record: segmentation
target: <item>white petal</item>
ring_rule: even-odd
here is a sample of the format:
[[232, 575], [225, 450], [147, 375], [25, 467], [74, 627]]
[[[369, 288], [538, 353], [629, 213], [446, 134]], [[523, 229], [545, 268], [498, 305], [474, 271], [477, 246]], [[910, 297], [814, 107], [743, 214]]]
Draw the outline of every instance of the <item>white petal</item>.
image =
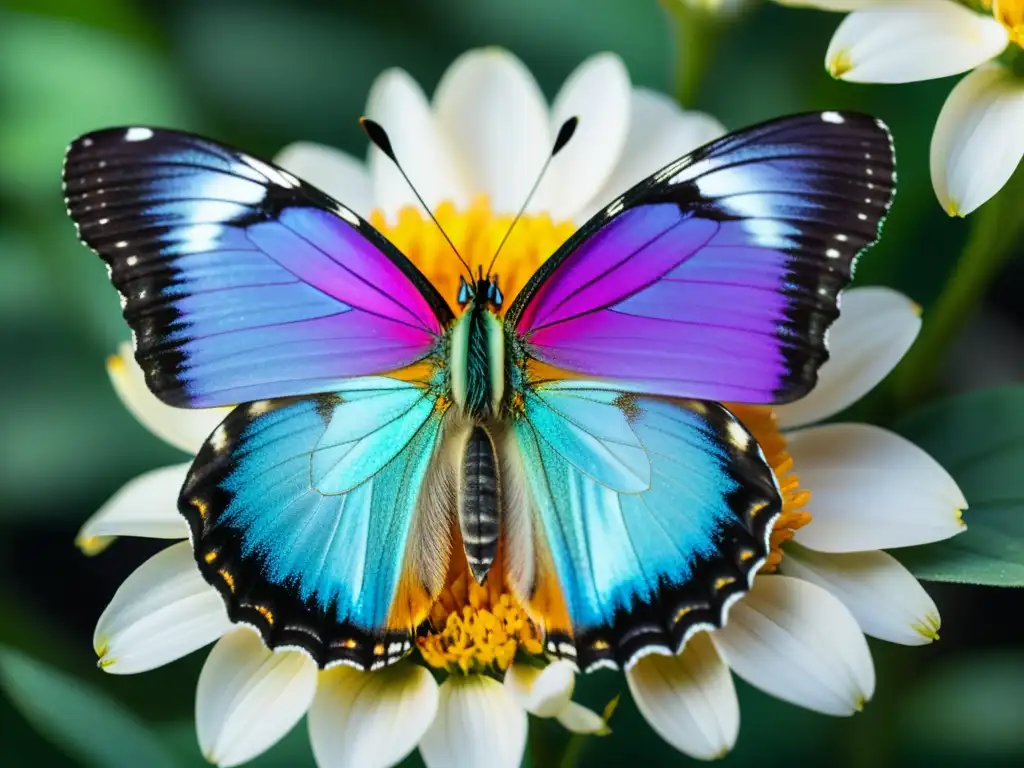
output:
[[845, 17], [832, 38], [826, 56], [826, 68], [836, 77], [853, 82], [902, 83], [939, 78], [967, 71], [999, 54], [1007, 46], [1008, 36], [1004, 27], [989, 16], [974, 12], [952, 0], [909, 0], [856, 11]]
[[317, 666], [307, 655], [298, 651], [269, 651], [255, 630], [242, 626], [224, 636], [214, 647], [206, 661], [199, 678], [196, 697], [196, 722], [198, 741], [203, 754], [209, 762], [219, 766], [234, 766], [258, 756], [286, 735], [308, 710], [317, 687]]
[[522, 708], [538, 717], [552, 717], [559, 713], [570, 701], [575, 686], [575, 672], [571, 664], [564, 660], [556, 660], [543, 669], [525, 664], [515, 664], [510, 667], [505, 676], [505, 686]]
[[874, 694], [875, 674], [867, 643], [855, 619], [840, 601], [821, 588], [804, 581], [783, 576], [769, 575], [757, 578], [753, 589], [731, 609], [727, 626], [713, 634], [713, 640], [731, 668], [748, 682], [775, 697], [826, 714], [841, 716], [854, 714]]
[[183, 539], [189, 536], [187, 524], [177, 508], [177, 498], [191, 464], [178, 464], [149, 471], [131, 480], [115, 493], [81, 528], [76, 538], [76, 544], [86, 555], [95, 555], [102, 551], [118, 536], [132, 536], [174, 539]]
[[533, 209], [547, 211], [555, 221], [570, 219], [595, 197], [615, 167], [625, 143], [630, 121], [631, 92], [629, 75], [621, 59], [616, 54], [606, 53], [590, 57], [571, 74], [554, 100], [550, 125], [551, 136], [555, 136], [564, 122], [574, 116], [579, 118], [577, 129], [570, 141], [553, 160], [535, 196]]
[[518, 768], [525, 750], [527, 730], [527, 714], [501, 684], [491, 678], [479, 675], [452, 675], [442, 684], [437, 715], [420, 743], [420, 751], [428, 768], [477, 768], [484, 765], [494, 768]]
[[823, 420], [853, 404], [879, 384], [899, 362], [913, 343], [921, 327], [920, 307], [898, 291], [881, 287], [868, 287], [849, 290], [841, 296], [841, 314], [827, 334], [829, 359], [819, 370], [817, 386], [807, 396], [795, 402], [778, 407], [776, 411], [781, 428], [791, 428]]
[[783, 573], [821, 586], [841, 600], [850, 610], [866, 634], [885, 640], [906, 645], [925, 645], [937, 639], [940, 622], [938, 610], [934, 602], [914, 576], [893, 557], [882, 551], [872, 551], [849, 553], [821, 553], [798, 546], [787, 546], [780, 568]]
[[576, 219], [581, 224], [637, 183], [693, 150], [723, 135], [726, 129], [719, 121], [701, 112], [681, 110], [673, 100], [663, 94], [643, 88], [634, 88], [631, 95], [630, 122], [626, 141], [617, 164], [605, 184]]
[[274, 158], [275, 163], [301, 179], [313, 185], [350, 208], [360, 216], [367, 218], [374, 207], [373, 186], [369, 172], [364, 162], [342, 151], [326, 146], [309, 142], [296, 142], [285, 147]]
[[575, 702], [569, 701], [555, 716], [559, 723], [568, 730], [574, 733], [593, 735], [605, 735], [611, 732], [607, 724], [601, 715]]
[[197, 453], [203, 442], [229, 413], [231, 408], [181, 409], [166, 405], [150, 392], [141, 369], [136, 361], [130, 344], [124, 343], [119, 347], [118, 354], [108, 358], [107, 370], [117, 394], [128, 409], [147, 429], [166, 442], [190, 454]]
[[204, 581], [195, 563], [190, 543], [186, 541], [171, 546], [150, 558], [131, 574], [120, 587], [98, 620], [93, 641], [100, 665], [107, 673], [132, 674], [161, 666], [186, 655], [216, 640], [231, 628], [222, 597], [215, 589]]
[[309, 713], [309, 731], [312, 748], [318, 768], [381, 768], [399, 763], [415, 748], [436, 716], [439, 698], [438, 687], [428, 669], [409, 663], [399, 663], [385, 669], [369, 672], [342, 666], [321, 673], [317, 694]]
[[825, 552], [848, 552], [918, 545], [948, 538], [965, 530], [960, 513], [968, 505], [954, 479], [923, 450], [904, 438], [879, 427], [862, 424], [829, 424], [787, 434], [788, 448], [803, 487], [812, 493], [808, 509], [813, 515], [813, 522], [795, 532], [795, 540], [801, 544]]
[[979, 68], [965, 77], [951, 92], [940, 113], [931, 144], [931, 174], [935, 192], [944, 209], [951, 215], [967, 215], [996, 194], [1007, 182], [1024, 155], [1024, 82], [1004, 66], [992, 63]]
[[[442, 139], [427, 99], [420, 87], [406, 71], [397, 68], [388, 70], [378, 76], [371, 89], [366, 108], [366, 115], [379, 123], [386, 131], [395, 154], [413, 184], [432, 210], [444, 200], [451, 200], [462, 207], [467, 201], [446, 142]], [[408, 205], [421, 208], [413, 192], [391, 160], [375, 147], [370, 147], [369, 162], [376, 204], [392, 221], [399, 208]]]
[[721, 757], [733, 747], [738, 736], [740, 712], [731, 674], [706, 633], [697, 633], [678, 656], [648, 655], [637, 662], [627, 673], [627, 682], [637, 707], [654, 730], [673, 747], [693, 758], [708, 760]]
[[[471, 194], [486, 193], [495, 212], [513, 213], [521, 207], [549, 153], [553, 139], [549, 127], [548, 112], [543, 95], [529, 71], [518, 58], [501, 49], [489, 48], [468, 51], [455, 60], [442, 77], [433, 99], [439, 127], [456, 151], [460, 169]], [[529, 210], [540, 210], [535, 202]]]

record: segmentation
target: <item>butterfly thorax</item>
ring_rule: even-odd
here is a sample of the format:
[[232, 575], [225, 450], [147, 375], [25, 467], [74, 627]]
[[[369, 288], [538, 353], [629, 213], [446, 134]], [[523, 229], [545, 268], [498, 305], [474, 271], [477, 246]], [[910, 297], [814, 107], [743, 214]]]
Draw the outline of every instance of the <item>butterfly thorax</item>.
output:
[[464, 304], [464, 312], [455, 322], [451, 330], [449, 367], [453, 402], [472, 420], [480, 422], [495, 418], [500, 414], [505, 393], [506, 371], [505, 335], [502, 318], [494, 310], [500, 306], [501, 296], [494, 281], [480, 279], [471, 290], [464, 281], [460, 290], [460, 303]]

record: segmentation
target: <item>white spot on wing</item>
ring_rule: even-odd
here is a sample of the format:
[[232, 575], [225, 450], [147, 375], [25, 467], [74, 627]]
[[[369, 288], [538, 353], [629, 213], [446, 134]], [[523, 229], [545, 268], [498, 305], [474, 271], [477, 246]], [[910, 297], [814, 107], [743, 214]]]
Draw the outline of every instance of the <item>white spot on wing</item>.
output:
[[827, 111], [820, 114], [823, 121], [834, 124], [841, 124], [845, 123], [845, 119], [838, 112], [832, 111]]
[[138, 256], [132, 255], [127, 258], [126, 261], [127, 266], [134, 267], [138, 262]]
[[253, 157], [242, 154], [241, 159], [252, 168], [272, 182], [286, 188], [298, 187], [298, 183], [294, 176], [284, 174], [271, 166]]
[[135, 142], [148, 140], [154, 136], [152, 129], [141, 127], [132, 127], [127, 130], [124, 137], [125, 141]]
[[250, 416], [254, 417], [265, 413], [270, 409], [271, 405], [270, 401], [266, 400], [260, 400], [252, 403], [249, 407], [248, 412]]
[[841, 254], [839, 250], [834, 248], [830, 248], [826, 250], [825, 255], [830, 258], [839, 258]]
[[340, 204], [337, 204], [334, 209], [335, 213], [347, 222], [356, 227], [360, 226], [360, 222], [359, 219], [351, 210]]
[[750, 440], [749, 434], [736, 422], [730, 422], [727, 427], [728, 440], [739, 450], [746, 450]]
[[214, 450], [219, 453], [224, 451], [227, 446], [227, 433], [222, 423], [216, 429], [211, 436], [210, 443]]

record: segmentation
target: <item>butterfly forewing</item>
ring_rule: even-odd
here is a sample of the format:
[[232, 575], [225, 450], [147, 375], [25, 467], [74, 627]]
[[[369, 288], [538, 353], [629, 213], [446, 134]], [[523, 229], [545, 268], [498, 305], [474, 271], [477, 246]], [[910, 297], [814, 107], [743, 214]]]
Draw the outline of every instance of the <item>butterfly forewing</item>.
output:
[[389, 372], [431, 354], [452, 314], [444, 300], [411, 263], [367, 223], [339, 203], [273, 165], [211, 141], [176, 131], [135, 127], [104, 130], [81, 137], [69, 147], [64, 172], [67, 207], [83, 241], [103, 258], [123, 299], [124, 315], [136, 338], [136, 356], [154, 393], [171, 405], [205, 407], [276, 397], [332, 391], [345, 377]]
[[727, 136], [668, 166], [609, 205], [554, 254], [517, 297], [507, 316], [533, 358], [575, 373], [615, 381], [621, 388], [656, 394], [762, 404], [787, 402], [806, 394], [815, 384], [817, 370], [827, 357], [824, 334], [838, 315], [838, 293], [851, 279], [855, 258], [875, 240], [894, 191], [894, 162], [890, 136], [879, 120], [860, 114], [827, 112], [784, 118]]

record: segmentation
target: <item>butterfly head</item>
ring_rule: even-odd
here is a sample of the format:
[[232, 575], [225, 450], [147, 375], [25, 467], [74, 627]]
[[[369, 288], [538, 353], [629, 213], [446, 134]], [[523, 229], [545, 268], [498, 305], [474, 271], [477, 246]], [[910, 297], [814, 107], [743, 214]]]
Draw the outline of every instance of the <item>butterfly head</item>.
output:
[[484, 277], [481, 273], [473, 283], [467, 282], [464, 278], [460, 278], [460, 284], [457, 298], [460, 308], [464, 309], [472, 302], [477, 302], [496, 312], [501, 308], [503, 301], [503, 295], [498, 284], [498, 275]]

